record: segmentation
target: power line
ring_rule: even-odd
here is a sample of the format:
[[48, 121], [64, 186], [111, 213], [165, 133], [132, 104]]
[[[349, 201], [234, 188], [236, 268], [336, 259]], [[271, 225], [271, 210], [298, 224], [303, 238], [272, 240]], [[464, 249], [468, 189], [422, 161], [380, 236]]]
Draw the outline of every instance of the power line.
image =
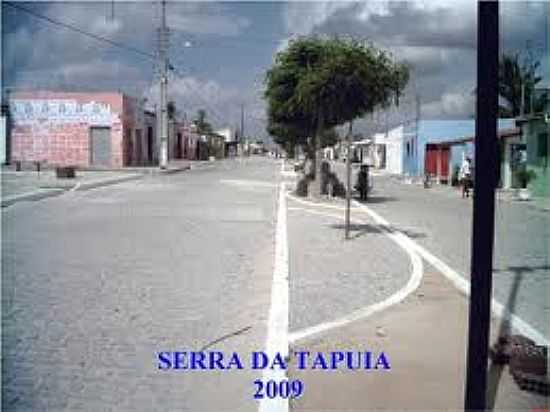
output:
[[20, 10], [39, 19], [41, 19], [50, 23], [78, 33], [82, 35], [104, 43], [110, 44], [112, 46], [144, 56], [150, 59], [156, 59], [156, 56], [139, 49], [129, 46], [123, 44], [104, 37], [93, 34], [79, 28], [73, 25], [59, 21], [35, 12], [27, 8], [8, 1], [3, 1], [1, 5], [6, 5], [18, 10]]

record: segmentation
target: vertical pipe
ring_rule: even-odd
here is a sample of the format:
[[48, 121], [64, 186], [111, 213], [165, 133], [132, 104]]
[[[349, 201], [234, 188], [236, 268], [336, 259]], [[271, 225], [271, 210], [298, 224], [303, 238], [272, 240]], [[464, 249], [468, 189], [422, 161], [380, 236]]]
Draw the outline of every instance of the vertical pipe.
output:
[[491, 293], [492, 281], [494, 229], [495, 190], [498, 162], [497, 121], [498, 93], [499, 21], [499, 1], [487, 1], [479, 0], [478, 6], [477, 92], [476, 109], [475, 166], [474, 174], [475, 178], [471, 264], [471, 280], [467, 358], [467, 372], [465, 394], [465, 411], [485, 410], [486, 405], [488, 348], [489, 342]]
[[160, 168], [164, 170], [167, 166], [168, 158], [168, 127], [167, 104], [167, 85], [168, 81], [167, 76], [167, 69], [168, 65], [167, 56], [167, 43], [166, 10], [166, 1], [162, 0], [161, 7], [162, 5], [161, 25], [159, 32], [159, 55], [161, 75], [160, 84], [160, 144]]
[[347, 145], [346, 168], [346, 199], [345, 222], [345, 239], [349, 239], [350, 225], [350, 216], [351, 194], [351, 147], [352, 131], [352, 127], [353, 123], [350, 121], [348, 134], [347, 139]]

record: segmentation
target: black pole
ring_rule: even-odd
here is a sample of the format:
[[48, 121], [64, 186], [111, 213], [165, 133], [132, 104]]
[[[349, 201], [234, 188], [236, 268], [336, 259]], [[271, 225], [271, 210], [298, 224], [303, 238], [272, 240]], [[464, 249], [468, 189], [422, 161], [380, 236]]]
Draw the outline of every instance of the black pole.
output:
[[478, 5], [477, 88], [476, 112], [475, 162], [474, 177], [473, 224], [471, 262], [471, 280], [466, 384], [465, 393], [465, 411], [486, 410], [487, 373], [488, 358], [493, 260], [495, 193], [497, 171], [499, 166], [497, 158], [498, 147], [497, 132], [498, 80], [499, 44], [499, 12], [498, 1], [489, 1], [479, 0]]

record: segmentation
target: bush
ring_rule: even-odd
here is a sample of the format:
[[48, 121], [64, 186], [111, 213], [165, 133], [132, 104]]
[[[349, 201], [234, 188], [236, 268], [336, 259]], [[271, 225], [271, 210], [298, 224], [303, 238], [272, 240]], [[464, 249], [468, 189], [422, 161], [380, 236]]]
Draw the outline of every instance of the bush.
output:
[[532, 170], [524, 168], [519, 171], [518, 170], [517, 176], [520, 182], [522, 188], [527, 188], [527, 187], [531, 180], [533, 180], [537, 177], [536, 173]]

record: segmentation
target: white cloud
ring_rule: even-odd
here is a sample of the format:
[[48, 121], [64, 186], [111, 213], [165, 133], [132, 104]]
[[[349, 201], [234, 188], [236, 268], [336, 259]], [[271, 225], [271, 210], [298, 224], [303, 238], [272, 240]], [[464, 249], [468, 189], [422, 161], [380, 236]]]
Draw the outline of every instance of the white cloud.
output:
[[219, 14], [200, 14], [196, 15], [174, 14], [169, 16], [168, 23], [172, 30], [179, 30], [199, 34], [211, 34], [231, 36], [238, 36], [242, 31], [250, 26], [250, 21], [242, 17]]
[[349, 7], [350, 3], [341, 1], [342, 2], [289, 2], [285, 7], [283, 16], [287, 31], [292, 34], [301, 35], [308, 35], [318, 25], [322, 24], [337, 11], [344, 8]]
[[440, 99], [421, 106], [422, 118], [447, 118], [464, 119], [471, 118], [475, 109], [475, 97], [469, 93], [449, 92], [444, 92]]

